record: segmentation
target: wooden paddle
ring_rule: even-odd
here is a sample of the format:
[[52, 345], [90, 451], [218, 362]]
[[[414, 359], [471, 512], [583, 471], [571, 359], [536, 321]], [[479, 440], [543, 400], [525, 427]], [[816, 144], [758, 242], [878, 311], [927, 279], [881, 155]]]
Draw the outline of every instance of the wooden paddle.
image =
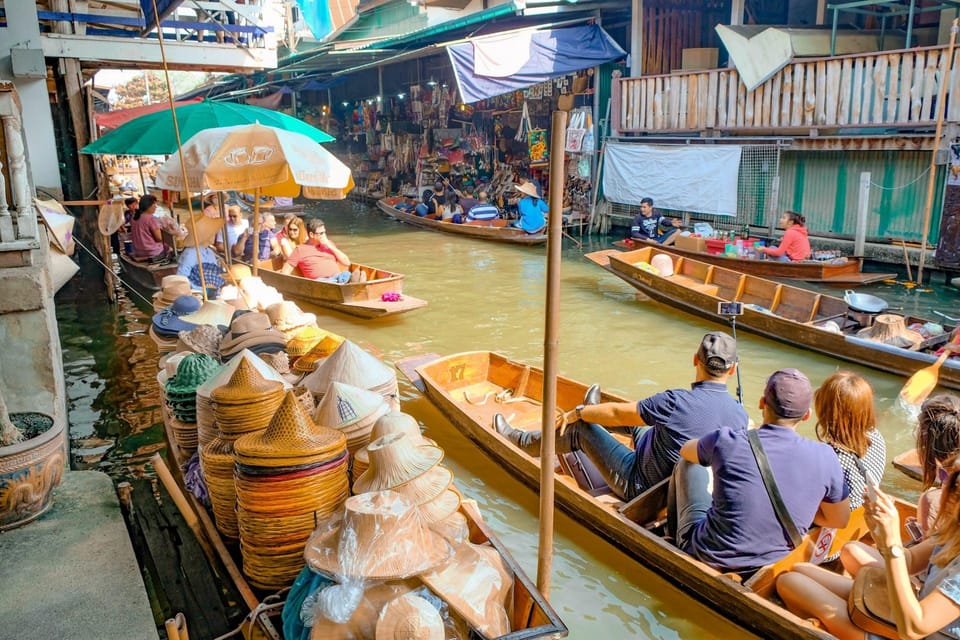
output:
[[960, 345], [951, 344], [946, 346], [936, 362], [918, 371], [911, 376], [900, 392], [900, 397], [906, 404], [919, 406], [927, 398], [937, 385], [940, 368], [953, 351], [952, 347], [960, 347]]

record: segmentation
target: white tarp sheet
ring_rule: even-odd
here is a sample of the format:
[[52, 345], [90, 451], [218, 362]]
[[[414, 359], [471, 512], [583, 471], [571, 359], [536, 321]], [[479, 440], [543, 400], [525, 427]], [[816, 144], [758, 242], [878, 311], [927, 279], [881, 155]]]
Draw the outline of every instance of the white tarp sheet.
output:
[[737, 194], [741, 147], [736, 145], [652, 145], [606, 142], [603, 175], [603, 194], [608, 201], [638, 206], [643, 196], [652, 198], [657, 208], [670, 209], [716, 215], [735, 216], [737, 211]]

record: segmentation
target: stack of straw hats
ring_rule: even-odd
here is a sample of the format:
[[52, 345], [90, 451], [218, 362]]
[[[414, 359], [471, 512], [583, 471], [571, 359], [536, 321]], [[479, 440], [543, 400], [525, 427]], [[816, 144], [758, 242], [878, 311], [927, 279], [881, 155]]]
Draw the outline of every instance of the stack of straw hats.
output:
[[369, 467], [365, 472], [354, 479], [353, 490], [355, 494], [391, 490], [399, 494], [416, 506], [424, 522], [429, 525], [443, 521], [452, 516], [459, 509], [461, 498], [453, 483], [453, 472], [440, 464], [444, 454], [442, 449], [433, 445], [419, 444], [406, 433], [394, 432], [381, 437], [371, 442], [368, 447]]
[[249, 308], [263, 311], [271, 305], [284, 301], [282, 295], [273, 287], [265, 285], [259, 277], [255, 276], [243, 278], [239, 283], [239, 294]]
[[386, 398], [393, 409], [399, 409], [397, 375], [393, 369], [351, 341], [347, 340], [314, 371], [305, 377], [302, 382], [303, 386], [309, 388], [320, 401], [332, 382], [340, 382], [377, 392]]
[[413, 594], [405, 594], [394, 599], [385, 606], [380, 613], [377, 622], [375, 640], [446, 640], [443, 618], [430, 602], [424, 598]]
[[[306, 353], [298, 357], [293, 364], [293, 370], [302, 373], [310, 373], [314, 371], [322, 364], [345, 342], [345, 338], [335, 334], [328, 332], [314, 343]], [[288, 354], [291, 346], [288, 342]]]
[[286, 351], [289, 357], [291, 364], [295, 364], [296, 360], [310, 352], [321, 340], [328, 335], [328, 332], [315, 326], [306, 326], [298, 329], [292, 333], [289, 337], [286, 344]]
[[316, 518], [325, 518], [338, 511], [349, 494], [346, 439], [342, 433], [313, 423], [292, 392], [288, 391], [270, 424], [265, 431], [245, 435], [234, 442], [235, 474], [239, 532], [244, 571], [254, 585], [266, 589], [279, 589], [290, 585], [303, 567], [304, 545], [314, 530]]
[[[437, 445], [433, 440], [423, 437], [418, 423], [412, 416], [398, 411], [392, 411], [378, 418], [370, 434], [371, 442], [391, 433], [406, 433], [409, 439], [417, 445]], [[354, 453], [352, 464], [352, 471], [353, 477], [360, 477], [369, 467], [369, 454], [365, 445]]]
[[221, 300], [205, 300], [199, 310], [188, 315], [182, 317], [182, 320], [196, 325], [208, 325], [225, 328], [229, 326], [236, 308]]
[[220, 367], [209, 379], [198, 387], [196, 393], [198, 444], [201, 449], [218, 435], [213, 411], [212, 392], [217, 388], [229, 383], [242, 361], [253, 367], [264, 379], [281, 382], [286, 389], [290, 387], [279, 374], [250, 351], [245, 350], [239, 355]]
[[178, 275], [169, 275], [163, 277], [161, 281], [161, 290], [153, 294], [152, 301], [154, 311], [158, 312], [172, 305], [176, 298], [183, 295], [191, 295], [192, 292], [189, 280], [186, 276]]
[[222, 360], [227, 361], [244, 349], [248, 349], [257, 354], [274, 353], [280, 352], [285, 348], [286, 340], [285, 336], [271, 327], [270, 320], [266, 314], [255, 312], [241, 312], [237, 311], [231, 322], [229, 330], [224, 337], [220, 346], [220, 353]]
[[317, 318], [315, 314], [303, 312], [295, 302], [289, 301], [282, 301], [266, 307], [266, 312], [274, 329], [282, 332], [287, 340], [304, 327], [316, 327]]
[[374, 425], [380, 417], [389, 412], [390, 408], [383, 397], [378, 393], [339, 382], [333, 382], [319, 403], [313, 418], [318, 424], [336, 429], [345, 434], [349, 451], [353, 453], [370, 442], [370, 435]]
[[[412, 579], [405, 581], [390, 581], [368, 585], [363, 592], [362, 597], [352, 616], [346, 623], [338, 624], [323, 615], [323, 605], [326, 595], [320, 591], [321, 605], [317, 607], [319, 614], [311, 630], [310, 640], [338, 640], [375, 639], [379, 616], [385, 607], [395, 599], [409, 593], [415, 588], [423, 588]], [[337, 586], [326, 587], [336, 593]], [[417, 636], [408, 636], [412, 640]]]
[[195, 325], [182, 321], [182, 317], [199, 309], [201, 304], [198, 299], [190, 295], [182, 295], [175, 299], [172, 305], [160, 311], [154, 315], [148, 333], [157, 345], [159, 351], [162, 355], [176, 350], [179, 331], [191, 331]]
[[176, 374], [167, 380], [164, 389], [164, 396], [172, 418], [170, 422], [178, 447], [188, 454], [197, 450], [196, 401], [196, 388], [210, 377], [219, 366], [216, 360], [206, 354], [190, 354], [181, 359], [177, 366]]
[[210, 395], [213, 406], [214, 419], [218, 429], [218, 436], [201, 448], [200, 455], [202, 469], [209, 491], [217, 528], [226, 538], [237, 539], [239, 535], [235, 508], [236, 494], [233, 470], [234, 464], [233, 443], [241, 435], [263, 430], [269, 425], [284, 396], [284, 386], [281, 382], [266, 379], [245, 357], [237, 366], [228, 383], [214, 389]]

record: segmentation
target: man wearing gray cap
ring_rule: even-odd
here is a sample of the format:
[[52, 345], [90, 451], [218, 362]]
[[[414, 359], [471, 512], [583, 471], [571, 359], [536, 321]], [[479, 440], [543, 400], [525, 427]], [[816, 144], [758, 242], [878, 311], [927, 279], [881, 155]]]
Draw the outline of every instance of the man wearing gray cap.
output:
[[[795, 368], [775, 371], [768, 379], [758, 407], [763, 411], [763, 425], [755, 431], [762, 453], [756, 455], [747, 433], [725, 427], [683, 445], [671, 482], [671, 491], [676, 507], [671, 514], [677, 546], [709, 565], [721, 571], [748, 574], [787, 555], [794, 547], [790, 530], [802, 537], [813, 524], [836, 528], [845, 527], [849, 518], [849, 508], [843, 472], [837, 457], [829, 445], [805, 438], [796, 433], [796, 426], [810, 416], [812, 389], [808, 378]], [[784, 523], [777, 513], [759, 467], [764, 453], [789, 522]], [[713, 488], [709, 488], [711, 469]]]
[[[727, 391], [727, 380], [735, 373], [738, 359], [735, 340], [724, 332], [710, 332], [704, 336], [693, 358], [696, 374], [690, 389], [667, 390], [635, 403], [597, 403], [600, 395], [598, 386], [591, 387], [584, 402], [565, 416], [567, 427], [557, 439], [557, 453], [583, 451], [615, 494], [627, 502], [669, 476], [679, 458], [680, 447], [687, 441], [707, 434], [723, 426], [743, 431], [749, 422], [745, 410]], [[513, 429], [499, 413], [494, 418], [494, 427], [498, 432], [530, 455], [539, 457], [541, 432]], [[610, 434], [611, 430], [630, 434], [635, 445], [632, 449]]]

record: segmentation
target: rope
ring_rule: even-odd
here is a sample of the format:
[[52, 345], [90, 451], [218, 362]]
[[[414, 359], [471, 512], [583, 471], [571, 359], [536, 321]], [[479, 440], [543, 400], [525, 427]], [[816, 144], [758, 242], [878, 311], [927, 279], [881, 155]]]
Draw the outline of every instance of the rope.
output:
[[132, 285], [125, 281], [112, 271], [111, 267], [103, 262], [97, 254], [87, 247], [78, 239], [74, 236], [73, 238], [77, 245], [79, 246], [90, 255], [93, 259], [116, 277], [118, 281], [125, 285], [133, 293], [149, 305], [153, 304], [152, 300], [146, 298]]
[[893, 191], [906, 188], [921, 180], [924, 176], [928, 174], [930, 170], [929, 167], [920, 174], [913, 180], [903, 185], [891, 187], [886, 187], [882, 185], [875, 183], [871, 181], [870, 184], [871, 187], [875, 187], [882, 190], [888, 190]]

